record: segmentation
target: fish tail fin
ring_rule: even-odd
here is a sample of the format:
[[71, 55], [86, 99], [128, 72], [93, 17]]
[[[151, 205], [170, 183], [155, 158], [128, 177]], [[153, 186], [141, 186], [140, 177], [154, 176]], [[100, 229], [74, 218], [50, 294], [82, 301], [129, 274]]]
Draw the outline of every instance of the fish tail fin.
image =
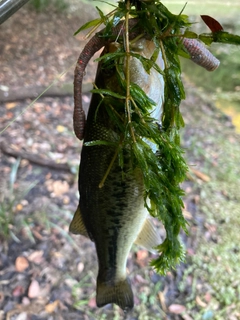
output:
[[132, 309], [134, 305], [133, 298], [133, 294], [130, 282], [128, 279], [123, 280], [113, 284], [109, 284], [105, 282], [103, 282], [98, 279], [97, 284], [97, 291], [96, 302], [98, 307], [101, 307], [105, 305], [110, 303], [114, 303], [116, 304], [126, 312], [131, 309]]

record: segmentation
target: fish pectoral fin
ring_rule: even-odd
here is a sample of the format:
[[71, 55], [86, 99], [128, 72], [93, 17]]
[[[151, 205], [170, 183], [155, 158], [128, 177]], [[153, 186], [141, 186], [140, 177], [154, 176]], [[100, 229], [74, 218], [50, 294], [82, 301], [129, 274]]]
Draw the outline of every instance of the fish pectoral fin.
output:
[[160, 236], [154, 226], [152, 221], [150, 219], [146, 219], [140, 232], [138, 235], [138, 236], [135, 241], [135, 245], [136, 244], [142, 247], [153, 253], [156, 253], [156, 250], [152, 249], [155, 247], [159, 245], [162, 241]]
[[78, 206], [73, 218], [71, 222], [69, 227], [69, 231], [74, 234], [78, 234], [82, 235], [86, 237], [89, 237], [88, 233], [83, 220], [82, 217], [79, 206]]
[[133, 294], [130, 282], [128, 279], [123, 280], [115, 283], [116, 284], [111, 284], [99, 281], [99, 279], [98, 278], [97, 285], [97, 291], [96, 302], [98, 307], [101, 307], [105, 305], [110, 303], [114, 303], [116, 304], [125, 311], [127, 311], [133, 308], [134, 304], [133, 299]]

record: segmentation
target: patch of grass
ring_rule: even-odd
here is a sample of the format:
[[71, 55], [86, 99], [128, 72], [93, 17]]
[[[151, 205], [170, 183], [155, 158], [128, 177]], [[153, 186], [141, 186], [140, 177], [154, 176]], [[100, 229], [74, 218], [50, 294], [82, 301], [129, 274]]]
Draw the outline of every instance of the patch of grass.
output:
[[20, 162], [18, 158], [12, 166], [11, 171], [9, 177], [9, 181], [2, 180], [1, 192], [0, 207], [0, 237], [5, 240], [7, 240], [10, 238], [14, 239], [15, 241], [19, 241], [17, 234], [21, 228], [25, 228], [26, 232], [31, 240], [33, 240], [33, 237], [30, 231], [30, 226], [28, 221], [26, 218], [16, 215], [16, 207], [20, 202], [26, 195], [38, 182], [31, 183], [27, 188], [22, 191], [21, 192], [19, 187], [18, 189], [15, 185], [17, 178], [17, 173], [19, 168]]
[[[203, 1], [199, 0], [191, 0], [187, 2], [187, 5], [184, 11], [185, 14], [190, 15], [195, 15], [193, 14], [199, 15], [201, 14], [212, 15], [219, 18], [220, 17], [228, 16], [233, 15], [237, 15], [237, 12], [239, 12], [240, 5], [238, 0], [233, 0], [226, 2], [219, 0], [207, 0]], [[171, 12], [178, 14], [182, 9], [186, 2], [185, 0], [165, 0], [164, 3], [168, 8]]]
[[118, 1], [116, 0], [98, 0], [80, 0], [84, 3], [87, 3], [93, 6], [94, 10], [97, 12], [96, 6], [97, 7], [98, 7], [106, 14], [108, 13], [116, 7], [118, 6]]
[[42, 11], [46, 9], [51, 5], [53, 7], [58, 11], [63, 11], [67, 9], [68, 8], [68, 4], [67, 1], [63, 0], [51, 0], [53, 1], [45, 0], [31, 0], [30, 3], [31, 7], [38, 11]]
[[[209, 182], [199, 184], [200, 194], [199, 213], [205, 217], [204, 232], [198, 236], [198, 241], [199, 245], [196, 253], [193, 257], [189, 258], [190, 267], [185, 271], [185, 277], [180, 286], [180, 290], [184, 291], [187, 284], [187, 279], [191, 279], [192, 294], [188, 297], [186, 306], [188, 310], [188, 314], [195, 319], [212, 319], [216, 320], [233, 319], [238, 319], [240, 316], [240, 250], [239, 246], [240, 240], [240, 234], [239, 230], [240, 226], [240, 169], [239, 165], [240, 161], [240, 136], [234, 133], [226, 127], [218, 125], [216, 121], [217, 110], [213, 111], [212, 114], [202, 114], [192, 109], [191, 111], [196, 116], [196, 138], [200, 149], [206, 151], [200, 155], [205, 162], [202, 166], [205, 172], [210, 178]], [[195, 145], [190, 146], [187, 153], [193, 157], [196, 161], [198, 157], [195, 149]]]
[[16, 180], [17, 171], [19, 166], [20, 160], [19, 158], [13, 165], [11, 171], [9, 178], [9, 181], [7, 182], [3, 179], [2, 178], [1, 187], [0, 212], [0, 237], [4, 238], [5, 239], [9, 238], [11, 231], [14, 219], [14, 205], [15, 201], [14, 196], [14, 184]]
[[[87, 288], [92, 288], [91, 274], [90, 273], [92, 272], [89, 272], [79, 281], [75, 284], [73, 285], [72, 290], [72, 295], [74, 303], [73, 302], [73, 307], [77, 309], [78, 310], [82, 310], [84, 306], [88, 304], [89, 300], [89, 297], [86, 297], [86, 299], [79, 299], [80, 295], [81, 295], [83, 290]], [[95, 296], [95, 291], [94, 294]]]

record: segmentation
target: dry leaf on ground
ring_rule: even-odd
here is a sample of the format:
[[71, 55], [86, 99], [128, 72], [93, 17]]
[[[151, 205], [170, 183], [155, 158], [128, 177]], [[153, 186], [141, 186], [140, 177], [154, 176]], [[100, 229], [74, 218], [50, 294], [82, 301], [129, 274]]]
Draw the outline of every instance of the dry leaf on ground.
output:
[[65, 181], [63, 181], [59, 180], [55, 181], [51, 179], [50, 179], [45, 182], [45, 183], [49, 192], [52, 192], [54, 196], [60, 196], [69, 191], [69, 184]]
[[170, 305], [168, 309], [169, 311], [170, 312], [175, 314], [179, 314], [183, 313], [186, 309], [186, 307], [182, 305], [178, 304], [174, 304]]
[[19, 320], [27, 320], [28, 318], [28, 316], [26, 312], [23, 312], [21, 313], [14, 319]]
[[28, 257], [29, 261], [34, 262], [36, 264], [40, 264], [43, 260], [43, 256], [44, 252], [41, 250], [37, 250], [39, 251], [35, 251], [31, 253]]
[[54, 302], [50, 303], [45, 306], [45, 311], [48, 313], [53, 313], [58, 306], [59, 304], [59, 300], [55, 300]]
[[25, 290], [22, 286], [19, 285], [17, 286], [13, 289], [12, 294], [14, 297], [18, 297], [22, 295], [23, 295], [23, 294]]
[[16, 271], [21, 272], [25, 271], [29, 266], [29, 264], [28, 260], [24, 257], [23, 256], [19, 256], [19, 258], [18, 256], [15, 262], [15, 265]]
[[6, 103], [5, 107], [6, 105], [6, 109], [8, 109], [8, 110], [16, 107], [17, 105], [17, 103], [15, 102], [8, 102], [10, 103]]
[[207, 304], [203, 301], [201, 299], [198, 295], [196, 298], [196, 302], [200, 307], [205, 308], [207, 307]]
[[40, 291], [40, 287], [38, 281], [34, 279], [31, 283], [28, 290], [28, 297], [30, 298], [34, 298], [38, 297]]
[[209, 182], [210, 181], [210, 177], [203, 173], [198, 170], [191, 168], [190, 169], [190, 170], [193, 174], [200, 179], [205, 182]]
[[187, 314], [182, 315], [180, 316], [185, 320], [192, 320], [194, 319]]

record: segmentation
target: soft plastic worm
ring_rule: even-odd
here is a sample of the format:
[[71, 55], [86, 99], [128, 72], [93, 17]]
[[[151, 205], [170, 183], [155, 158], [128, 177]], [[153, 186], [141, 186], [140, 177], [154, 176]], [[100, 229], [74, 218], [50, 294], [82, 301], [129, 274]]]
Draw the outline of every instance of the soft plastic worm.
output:
[[[77, 62], [74, 75], [74, 107], [73, 122], [74, 130], [75, 134], [80, 141], [84, 138], [85, 117], [85, 113], [82, 106], [82, 82], [86, 67], [89, 61], [94, 54], [103, 47], [114, 40], [113, 38], [120, 34], [124, 34], [125, 28], [124, 20], [117, 25], [117, 26], [112, 29], [112, 38], [103, 37], [103, 30], [94, 35], [86, 45], [80, 55]], [[183, 44], [186, 49], [189, 53], [192, 61], [201, 66], [209, 71], [215, 70], [219, 65], [219, 60], [214, 57], [198, 40], [185, 38], [183, 40]], [[134, 31], [130, 30], [129, 36], [130, 40], [135, 38], [140, 32], [139, 28], [135, 28]], [[130, 19], [129, 22], [129, 30], [136, 26], [138, 19]]]
[[79, 140], [82, 140], [84, 136], [85, 118], [85, 113], [82, 106], [82, 82], [84, 74], [85, 69], [89, 61], [93, 55], [105, 45], [105, 38], [99, 38], [96, 34], [86, 45], [80, 55], [75, 69], [74, 76], [74, 102], [73, 125], [75, 134]]
[[[93, 36], [84, 48], [79, 57], [77, 63], [75, 70], [74, 77], [74, 107], [73, 122], [74, 130], [75, 134], [80, 141], [84, 138], [85, 116], [85, 113], [82, 106], [82, 82], [86, 66], [93, 55], [99, 50], [106, 45], [114, 40], [113, 38], [106, 38], [102, 36], [104, 29]], [[114, 37], [118, 36], [121, 32], [122, 34], [125, 30], [125, 26], [123, 21], [111, 30]], [[129, 22], [129, 28], [133, 28], [137, 24], [138, 20], [136, 19], [131, 19]], [[138, 29], [135, 31], [130, 33], [128, 38], [132, 39], [136, 37], [139, 33]]]
[[186, 49], [190, 55], [192, 61], [209, 71], [213, 71], [219, 66], [220, 62], [217, 58], [213, 56], [211, 52], [200, 42], [198, 40], [194, 39], [183, 38], [183, 44]]

